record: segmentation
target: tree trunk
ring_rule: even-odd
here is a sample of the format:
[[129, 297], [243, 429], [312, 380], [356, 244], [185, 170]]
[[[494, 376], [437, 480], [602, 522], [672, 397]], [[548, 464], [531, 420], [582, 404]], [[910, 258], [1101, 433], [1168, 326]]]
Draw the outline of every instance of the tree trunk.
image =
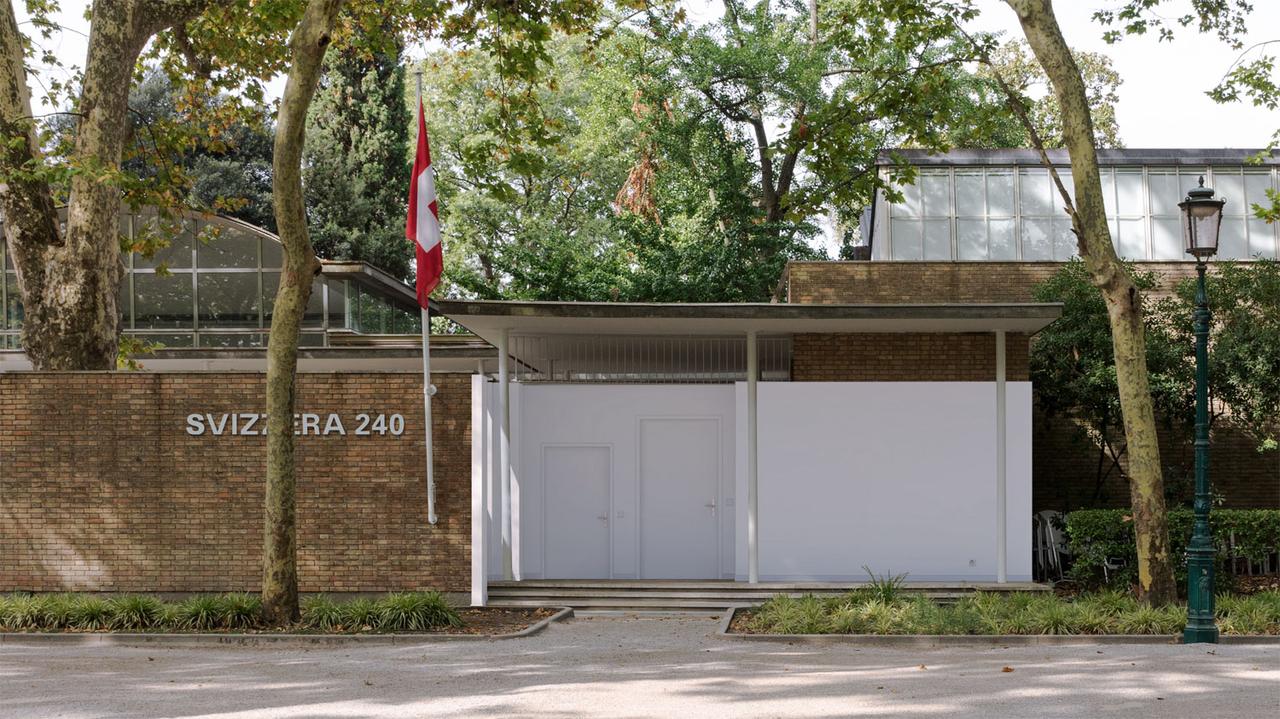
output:
[[1115, 253], [1106, 218], [1090, 109], [1082, 76], [1063, 37], [1049, 0], [1005, 0], [1018, 16], [1029, 44], [1048, 77], [1061, 110], [1064, 138], [1071, 160], [1076, 201], [1076, 229], [1079, 234], [1080, 254], [1106, 303], [1112, 332], [1119, 394], [1129, 460], [1130, 491], [1138, 557], [1139, 598], [1157, 606], [1177, 599], [1169, 547], [1160, 457], [1146, 361], [1142, 304], [1138, 290]]
[[303, 199], [301, 163], [307, 113], [318, 82], [325, 51], [330, 42], [330, 34], [342, 4], [341, 0], [311, 0], [301, 21], [289, 40], [292, 62], [278, 115], [273, 160], [273, 202], [279, 236], [284, 250], [284, 264], [274, 306], [269, 339], [266, 394], [268, 451], [266, 473], [262, 598], [264, 622], [280, 627], [299, 619], [296, 555], [296, 469], [293, 427], [299, 330], [315, 276], [321, 270], [308, 236]]
[[23, 41], [10, 0], [0, 3], [0, 138], [5, 141], [0, 152], [0, 170], [6, 186], [0, 201], [5, 217], [5, 235], [18, 277], [24, 305], [23, 348], [37, 370], [98, 370], [115, 369], [119, 326], [118, 293], [123, 270], [118, 237], [120, 189], [112, 176], [118, 171], [127, 134], [127, 99], [137, 58], [152, 34], [197, 15], [205, 1], [145, 0], [94, 3], [71, 164], [80, 171], [71, 178], [66, 229], [61, 231], [37, 142], [23, 60]]

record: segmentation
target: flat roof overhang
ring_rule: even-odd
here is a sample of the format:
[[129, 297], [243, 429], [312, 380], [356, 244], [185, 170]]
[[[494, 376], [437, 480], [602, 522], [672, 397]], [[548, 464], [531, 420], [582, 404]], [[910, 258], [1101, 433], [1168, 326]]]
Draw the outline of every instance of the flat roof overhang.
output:
[[1001, 331], [1034, 334], [1062, 315], [1061, 303], [848, 305], [844, 304], [747, 303], [701, 304], [433, 300], [434, 309], [494, 345], [503, 330], [516, 335], [642, 335], [665, 336], [731, 336], [753, 331], [763, 335], [789, 335], [805, 333], [968, 333]]
[[418, 301], [414, 288], [384, 271], [367, 263], [355, 261], [339, 261], [321, 260], [321, 274], [326, 277], [337, 279], [347, 279], [355, 281], [387, 297], [400, 301], [404, 304], [416, 306]]

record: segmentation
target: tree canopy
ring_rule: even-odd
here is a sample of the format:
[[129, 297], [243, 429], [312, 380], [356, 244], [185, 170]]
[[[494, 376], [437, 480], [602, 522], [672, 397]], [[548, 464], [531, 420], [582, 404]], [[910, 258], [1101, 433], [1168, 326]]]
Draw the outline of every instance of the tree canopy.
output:
[[[963, 4], [923, 12], [911, 1], [845, 0], [817, 3], [816, 30], [805, 3], [729, 2], [722, 17], [695, 24], [676, 5], [658, 4], [613, 14], [602, 37], [556, 36], [547, 43], [555, 78], [523, 99], [540, 110], [518, 142], [508, 141], [509, 97], [489, 58], [468, 51], [438, 50], [425, 62], [424, 91], [445, 231], [446, 291], [466, 296], [578, 300], [695, 301], [763, 301], [774, 297], [787, 260], [826, 257], [819, 239], [834, 236], [837, 246], [856, 242], [859, 217], [876, 189], [911, 179], [911, 167], [895, 168], [888, 184], [873, 171], [882, 148], [905, 146], [927, 148], [1029, 146], [1027, 133], [1010, 113], [990, 69], [977, 65], [972, 45], [955, 27], [972, 13]], [[1046, 93], [1044, 74], [1018, 45], [1007, 44], [996, 53], [999, 71], [1033, 106], [1043, 136], [1060, 145], [1055, 99]], [[1090, 90], [1100, 108], [1099, 141], [1110, 146], [1119, 143], [1113, 108], [1118, 77], [1105, 56], [1080, 53]]]
[[410, 114], [404, 102], [405, 78], [400, 40], [393, 37], [374, 49], [354, 47], [332, 49], [326, 54], [326, 69], [309, 113], [304, 161], [304, 185], [311, 238], [317, 255], [326, 259], [365, 261], [402, 279], [410, 278], [413, 249], [404, 236], [404, 220], [410, 169], [408, 153]]
[[[1257, 443], [1259, 451], [1275, 451], [1280, 425], [1280, 314], [1280, 263], [1266, 259], [1245, 263], [1214, 263], [1207, 277], [1207, 290], [1215, 321], [1211, 331], [1209, 387], [1212, 423], [1224, 422], [1249, 434]], [[1100, 454], [1098, 483], [1119, 468], [1126, 449], [1120, 431], [1121, 419], [1112, 337], [1104, 301], [1091, 283], [1083, 263], [1075, 259], [1035, 290], [1036, 301], [1065, 303], [1062, 317], [1036, 335], [1029, 361], [1039, 407], [1048, 415], [1069, 418], [1079, 425], [1086, 439]], [[1191, 319], [1194, 309], [1195, 281], [1190, 279], [1165, 287], [1162, 294], [1155, 293], [1162, 279], [1154, 273], [1129, 265], [1136, 286], [1142, 290], [1147, 360], [1155, 412], [1168, 431], [1190, 444], [1194, 423], [1194, 339]], [[1165, 464], [1166, 487], [1173, 489], [1187, 484], [1189, 468]]]

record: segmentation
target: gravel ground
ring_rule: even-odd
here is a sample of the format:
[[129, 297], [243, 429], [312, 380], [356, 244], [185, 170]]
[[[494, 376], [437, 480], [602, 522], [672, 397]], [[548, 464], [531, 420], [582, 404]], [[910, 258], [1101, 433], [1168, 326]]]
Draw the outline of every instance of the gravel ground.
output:
[[51, 717], [580, 717], [701, 719], [763, 717], [1194, 717], [1217, 716], [1239, 718], [1280, 716], [1280, 646], [1151, 646], [1099, 645], [994, 649], [891, 649], [727, 641], [713, 636], [717, 626], [711, 615], [577, 618], [529, 639], [406, 647], [346, 647], [334, 649], [91, 647], [7, 644], [0, 648], [0, 717]]

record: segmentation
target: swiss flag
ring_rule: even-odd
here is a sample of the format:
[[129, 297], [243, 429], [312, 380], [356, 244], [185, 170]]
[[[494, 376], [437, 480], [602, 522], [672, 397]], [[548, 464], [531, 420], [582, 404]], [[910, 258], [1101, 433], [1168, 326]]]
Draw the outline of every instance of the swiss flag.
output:
[[415, 241], [416, 253], [416, 287], [419, 304], [423, 309], [428, 308], [429, 295], [440, 282], [443, 267], [442, 250], [436, 191], [423, 108], [420, 101], [418, 119], [418, 139], [410, 186], [406, 227], [406, 238]]

